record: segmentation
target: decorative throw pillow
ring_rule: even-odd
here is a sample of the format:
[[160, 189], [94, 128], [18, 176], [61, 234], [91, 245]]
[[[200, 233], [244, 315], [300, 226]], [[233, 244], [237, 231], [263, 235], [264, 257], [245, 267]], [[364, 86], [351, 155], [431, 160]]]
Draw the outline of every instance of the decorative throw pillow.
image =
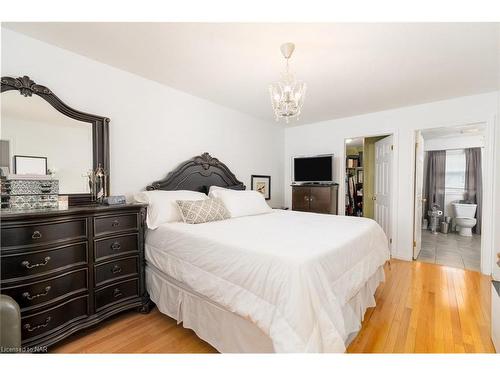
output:
[[157, 190], [147, 191], [134, 194], [134, 198], [136, 202], [148, 204], [147, 213], [147, 225], [149, 229], [155, 229], [164, 223], [171, 222], [180, 222], [182, 219], [176, 201], [179, 200], [203, 200], [208, 198], [204, 193], [184, 190], [169, 191]]
[[203, 200], [187, 200], [177, 201], [183, 221], [189, 224], [196, 224], [229, 219], [231, 216], [220, 199], [210, 198]]

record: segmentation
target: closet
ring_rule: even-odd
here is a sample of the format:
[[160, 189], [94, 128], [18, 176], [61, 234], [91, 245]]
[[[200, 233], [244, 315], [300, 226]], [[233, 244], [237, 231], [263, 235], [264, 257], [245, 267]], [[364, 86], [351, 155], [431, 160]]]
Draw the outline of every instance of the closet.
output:
[[346, 149], [348, 153], [346, 156], [346, 179], [345, 183], [346, 201], [345, 214], [349, 216], [363, 216], [363, 180], [364, 176], [363, 163], [363, 145], [348, 147]]

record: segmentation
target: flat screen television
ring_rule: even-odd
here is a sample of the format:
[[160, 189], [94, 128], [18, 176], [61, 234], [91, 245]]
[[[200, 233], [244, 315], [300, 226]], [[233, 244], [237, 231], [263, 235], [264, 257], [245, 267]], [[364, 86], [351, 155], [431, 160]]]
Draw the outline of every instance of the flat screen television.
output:
[[293, 160], [293, 183], [333, 183], [333, 176], [334, 154], [329, 154], [327, 155], [306, 156], [294, 157]]

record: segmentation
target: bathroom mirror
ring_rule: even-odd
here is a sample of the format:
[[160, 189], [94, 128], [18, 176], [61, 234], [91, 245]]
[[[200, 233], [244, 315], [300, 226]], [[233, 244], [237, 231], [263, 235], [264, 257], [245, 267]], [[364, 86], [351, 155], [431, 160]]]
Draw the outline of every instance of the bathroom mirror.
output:
[[[47, 174], [59, 181], [59, 195], [69, 195], [70, 205], [87, 204], [92, 200], [86, 175], [100, 164], [109, 174], [108, 125], [109, 119], [77, 111], [63, 103], [51, 90], [34, 82], [28, 76], [18, 78], [2, 77], [1, 121], [2, 125], [1, 140], [2, 150], [1, 159], [2, 174], [24, 174], [29, 173], [34, 175]], [[41, 164], [45, 163], [45, 171]]]

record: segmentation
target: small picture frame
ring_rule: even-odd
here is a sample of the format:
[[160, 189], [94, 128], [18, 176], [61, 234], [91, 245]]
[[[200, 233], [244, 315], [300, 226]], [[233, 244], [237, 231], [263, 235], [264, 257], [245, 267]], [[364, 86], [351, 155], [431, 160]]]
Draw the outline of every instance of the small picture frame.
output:
[[14, 173], [21, 175], [47, 175], [47, 158], [45, 157], [34, 156], [14, 155]]
[[265, 199], [270, 201], [271, 197], [271, 176], [261, 175], [251, 175], [251, 190], [254, 190], [259, 192], [263, 194]]

